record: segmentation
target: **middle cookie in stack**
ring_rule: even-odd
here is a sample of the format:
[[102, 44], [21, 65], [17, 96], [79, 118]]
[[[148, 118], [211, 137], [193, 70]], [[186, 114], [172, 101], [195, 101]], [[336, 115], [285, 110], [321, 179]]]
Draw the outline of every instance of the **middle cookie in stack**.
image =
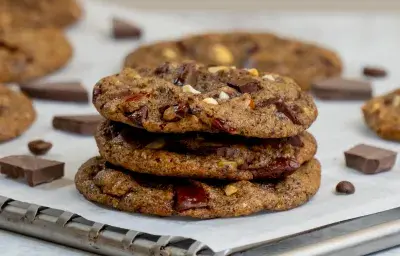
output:
[[311, 97], [302, 91], [292, 79], [272, 74], [259, 74], [257, 70], [242, 70], [225, 67], [206, 67], [190, 62], [179, 64], [166, 63], [156, 68], [126, 69], [120, 74], [102, 79], [94, 88], [93, 102], [100, 113], [108, 119], [101, 124], [96, 135], [96, 140], [102, 158], [92, 159], [81, 167], [76, 176], [77, 189], [88, 199], [126, 211], [166, 216], [177, 215], [201, 218], [227, 217], [245, 215], [264, 210], [287, 210], [307, 202], [318, 190], [320, 183], [320, 165], [314, 157], [317, 147], [316, 142], [312, 135], [305, 131], [317, 117], [317, 110]]

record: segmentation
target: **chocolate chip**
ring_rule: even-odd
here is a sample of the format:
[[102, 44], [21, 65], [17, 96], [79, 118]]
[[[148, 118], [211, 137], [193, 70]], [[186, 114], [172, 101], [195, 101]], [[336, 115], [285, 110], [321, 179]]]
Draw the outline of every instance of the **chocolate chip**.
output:
[[390, 170], [393, 166], [396, 160], [397, 153], [396, 152], [380, 148], [364, 144], [359, 144], [344, 153], [347, 167], [355, 169], [366, 174], [373, 174]]
[[208, 197], [206, 192], [202, 186], [192, 183], [188, 183], [190, 184], [180, 184], [175, 186], [175, 193], [176, 198], [175, 203], [175, 209], [178, 211], [182, 211], [195, 208], [200, 208], [207, 207], [208, 203]]
[[97, 129], [97, 126], [105, 119], [101, 116], [96, 114], [94, 115], [79, 115], [61, 116], [57, 116], [53, 117], [53, 128], [61, 131], [73, 133], [83, 135], [93, 135]]
[[196, 64], [194, 63], [183, 63], [179, 68], [178, 72], [178, 76], [174, 79], [173, 83], [176, 85], [181, 86], [188, 84], [189, 84], [193, 85], [197, 83], [196, 66]]
[[300, 138], [300, 136], [292, 136], [294, 137], [290, 137], [288, 140], [288, 143], [293, 146], [296, 147], [303, 147], [304, 145], [304, 144]]
[[365, 76], [374, 77], [383, 77], [387, 76], [387, 71], [382, 68], [370, 66], [368, 66], [363, 68], [363, 73]]
[[112, 29], [112, 34], [115, 39], [132, 38], [136, 39], [140, 38], [142, 34], [142, 30], [137, 26], [125, 20], [118, 18], [113, 18], [112, 22], [112, 26], [113, 30]]
[[354, 194], [355, 190], [355, 188], [354, 186], [351, 182], [347, 181], [342, 181], [338, 183], [336, 187], [336, 191], [337, 193], [346, 194]]
[[169, 122], [176, 122], [180, 120], [185, 117], [188, 112], [189, 108], [187, 105], [183, 104], [178, 104], [167, 108], [163, 113], [162, 119]]
[[264, 168], [250, 169], [253, 173], [254, 176], [258, 178], [270, 177], [274, 176], [278, 178], [284, 174], [286, 175], [291, 173], [298, 169], [300, 167], [300, 163], [296, 160], [297, 159], [291, 158], [280, 157], [274, 160], [274, 161]]
[[237, 79], [235, 80], [229, 81], [227, 84], [228, 86], [233, 88], [241, 92], [242, 93], [253, 93], [258, 91], [261, 89], [260, 82], [256, 80], [245, 80]]
[[148, 116], [148, 107], [146, 106], [142, 106], [137, 110], [133, 112], [128, 114], [127, 117], [132, 123], [138, 127], [143, 127], [143, 122]]
[[328, 100], [364, 100], [372, 98], [372, 87], [370, 82], [364, 81], [352, 80], [340, 78], [328, 78], [330, 79], [316, 81], [312, 85], [312, 90], [315, 96], [321, 99]]
[[89, 101], [89, 96], [87, 91], [79, 81], [64, 81], [60, 82], [36, 83], [20, 84], [20, 89], [26, 94], [33, 98], [58, 101], [75, 102], [81, 102], [85, 103]]
[[92, 97], [93, 103], [97, 98], [102, 92], [102, 88], [101, 90], [100, 85], [96, 85], [93, 90]]
[[35, 155], [43, 155], [47, 153], [52, 147], [52, 143], [41, 140], [35, 140], [28, 143], [28, 147], [31, 153]]
[[64, 163], [62, 162], [48, 160], [32, 156], [20, 155], [13, 155], [15, 156], [10, 156], [0, 159], [0, 167], [1, 173], [6, 175], [11, 178], [17, 179], [20, 178], [24, 178], [27, 183], [31, 186], [35, 186], [42, 183], [49, 182], [60, 178], [64, 176]]
[[279, 112], [283, 113], [286, 117], [290, 119], [293, 124], [300, 125], [302, 124], [300, 120], [298, 118], [295, 111], [282, 101], [277, 101], [279, 102], [275, 102], [274, 104]]
[[149, 95], [145, 93], [135, 93], [137, 94], [133, 94], [126, 97], [125, 102], [129, 102], [134, 101], [132, 102], [138, 101], [144, 97]]
[[228, 125], [224, 120], [217, 118], [215, 118], [212, 122], [212, 127], [218, 130], [223, 131], [229, 133], [233, 133], [237, 130]]

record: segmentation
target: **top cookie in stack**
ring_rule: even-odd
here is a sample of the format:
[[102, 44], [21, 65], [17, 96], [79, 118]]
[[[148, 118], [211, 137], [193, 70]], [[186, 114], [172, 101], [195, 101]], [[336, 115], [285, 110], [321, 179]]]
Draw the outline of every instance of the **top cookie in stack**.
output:
[[104, 78], [95, 85], [93, 93], [93, 102], [100, 113], [108, 119], [100, 125], [95, 137], [101, 157], [92, 159], [82, 165], [75, 178], [76, 187], [87, 199], [126, 211], [166, 216], [175, 215], [203, 218], [228, 217], [247, 215], [263, 210], [288, 210], [306, 203], [318, 190], [320, 183], [320, 164], [314, 157], [317, 147], [314, 137], [305, 131], [317, 117], [317, 109], [311, 97], [301, 89], [292, 79], [274, 74], [259, 73], [256, 69], [244, 70], [227, 67], [208, 67], [191, 62], [165, 63], [155, 68], [126, 69], [119, 74]]
[[111, 120], [125, 123], [132, 126], [145, 129], [150, 132], [174, 133], [197, 132], [207, 132], [211, 133], [220, 132], [250, 137], [267, 138], [283, 138], [297, 135], [307, 129], [317, 117], [317, 109], [311, 96], [301, 91], [300, 87], [290, 78], [272, 74], [260, 74], [256, 69], [245, 70], [226, 67], [207, 67], [190, 62], [179, 64], [166, 63], [156, 68], [125, 69], [122, 73], [102, 79], [94, 88], [93, 102], [98, 111], [105, 117]]

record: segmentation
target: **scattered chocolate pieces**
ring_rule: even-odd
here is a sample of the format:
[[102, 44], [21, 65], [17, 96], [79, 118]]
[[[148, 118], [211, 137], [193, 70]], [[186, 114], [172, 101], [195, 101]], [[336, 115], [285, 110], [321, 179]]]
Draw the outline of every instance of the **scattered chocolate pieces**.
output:
[[13, 179], [24, 178], [27, 183], [31, 186], [35, 186], [42, 183], [50, 182], [56, 179], [58, 179], [64, 176], [64, 163], [62, 162], [48, 160], [32, 156], [22, 155], [13, 155], [15, 156], [10, 156], [0, 159], [0, 172], [4, 174]]
[[28, 143], [28, 147], [31, 153], [35, 155], [43, 155], [47, 153], [52, 147], [52, 143], [41, 140], [35, 140]]
[[367, 66], [363, 68], [363, 73], [365, 76], [372, 77], [383, 77], [387, 76], [387, 72], [383, 68], [370, 66]]
[[70, 116], [57, 116], [53, 117], [53, 127], [58, 130], [84, 135], [94, 135], [98, 125], [103, 119], [103, 117], [99, 115], [72, 115]]
[[324, 80], [315, 81], [312, 85], [312, 90], [315, 96], [321, 99], [328, 100], [364, 100], [372, 98], [372, 87], [370, 82], [358, 80], [352, 80], [340, 78], [337, 77]]
[[140, 38], [142, 34], [142, 30], [140, 28], [133, 24], [125, 20], [118, 18], [113, 18], [112, 22], [112, 26], [113, 30], [112, 33], [113, 37], [117, 39], [128, 38], [133, 38], [138, 39]]
[[396, 152], [380, 148], [363, 144], [359, 144], [344, 153], [347, 167], [353, 168], [366, 174], [373, 174], [390, 170], [393, 166], [396, 160], [397, 153]]
[[89, 97], [88, 93], [81, 83], [77, 81], [72, 81], [68, 82], [60, 82], [40, 83], [24, 84], [20, 84], [20, 89], [26, 94], [33, 98], [44, 99], [49, 100], [71, 102], [83, 102], [87, 103], [89, 101]]
[[338, 183], [336, 187], [336, 191], [337, 193], [346, 194], [354, 194], [355, 190], [355, 188], [354, 186], [351, 182], [347, 181], [342, 181]]

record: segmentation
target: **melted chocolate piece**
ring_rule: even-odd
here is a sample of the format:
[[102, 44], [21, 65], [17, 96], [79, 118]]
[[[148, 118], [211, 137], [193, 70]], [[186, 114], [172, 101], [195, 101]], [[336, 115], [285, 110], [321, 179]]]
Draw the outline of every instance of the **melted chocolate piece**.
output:
[[304, 145], [304, 144], [301, 140], [299, 136], [293, 136], [295, 137], [290, 137], [288, 140], [289, 144], [295, 147], [303, 147]]
[[217, 118], [215, 118], [212, 122], [212, 127], [222, 131], [230, 133], [233, 133], [237, 130], [233, 128], [228, 126], [224, 120]]
[[268, 166], [264, 168], [260, 168], [254, 169], [251, 171], [259, 178], [263, 178], [264, 174], [265, 173], [270, 178], [273, 174], [277, 174], [275, 178], [279, 178], [283, 175], [288, 175], [292, 173], [300, 167], [300, 164], [295, 160], [297, 159], [280, 157], [280, 158], [275, 159], [275, 161]]
[[138, 94], [134, 94], [129, 96], [125, 99], [125, 102], [136, 101], [138, 101], [144, 97], [148, 95], [144, 93], [136, 93]]
[[127, 117], [127, 118], [137, 126], [139, 127], [143, 127], [143, 120], [147, 118], [148, 116], [148, 107], [146, 106], [142, 106], [137, 110], [133, 112], [128, 114]]
[[185, 117], [189, 110], [189, 109], [188, 105], [182, 104], [178, 104], [173, 106], [172, 106], [165, 109], [163, 113], [163, 120], [171, 122], [176, 122], [180, 120]]
[[238, 80], [234, 80], [227, 83], [228, 86], [233, 88], [241, 92], [242, 93], [251, 93], [256, 92], [261, 89], [260, 84], [260, 82], [255, 80], [242, 80], [236, 79]]
[[157, 75], [161, 75], [169, 72], [169, 67], [170, 63], [169, 62], [165, 62], [165, 63], [159, 66], [154, 70], [154, 74]]
[[193, 63], [186, 63], [182, 65], [181, 65], [178, 72], [178, 77], [174, 79], [173, 83], [176, 85], [181, 86], [188, 84], [192, 85], [196, 84], [197, 78], [195, 74], [196, 69], [196, 65]]
[[175, 193], [176, 198], [175, 203], [175, 209], [178, 211], [184, 211], [190, 209], [207, 207], [208, 203], [208, 196], [206, 192], [203, 187], [200, 186], [193, 183], [189, 183], [191, 184], [184, 184], [176, 185], [175, 188]]
[[299, 119], [297, 117], [295, 111], [294, 112], [291, 108], [281, 101], [275, 103], [274, 104], [279, 112], [283, 113], [284, 115], [292, 121], [292, 123], [299, 125], [301, 125], [301, 123]]
[[92, 97], [92, 102], [94, 102], [98, 96], [102, 93], [102, 89], [98, 87], [97, 87], [93, 90]]

